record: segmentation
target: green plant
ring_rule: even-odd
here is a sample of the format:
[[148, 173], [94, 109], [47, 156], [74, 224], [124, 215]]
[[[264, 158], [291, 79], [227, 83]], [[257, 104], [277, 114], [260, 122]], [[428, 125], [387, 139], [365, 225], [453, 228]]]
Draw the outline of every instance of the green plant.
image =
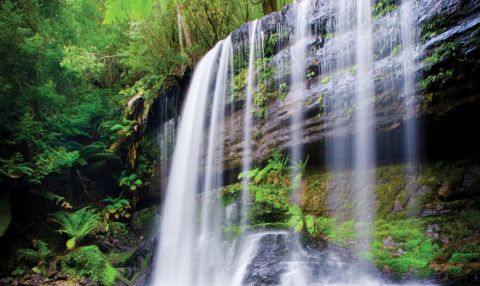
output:
[[298, 206], [290, 206], [288, 212], [289, 216], [288, 225], [292, 228], [297, 232], [299, 232], [305, 229], [311, 236], [315, 236], [319, 233], [319, 229], [316, 222], [316, 218], [310, 214], [303, 214], [302, 209]]
[[23, 156], [17, 152], [11, 158], [6, 160], [0, 158], [0, 174], [12, 179], [17, 179], [26, 176], [31, 176], [34, 170], [31, 168], [31, 164], [27, 163], [28, 162], [23, 162]]
[[304, 172], [305, 174], [307, 164], [308, 162], [309, 157], [308, 155], [305, 161], [293, 162], [292, 170], [293, 170], [296, 175], [295, 176], [293, 180], [293, 184], [292, 184], [294, 189], [297, 189], [300, 185], [303, 178]]
[[311, 80], [316, 76], [316, 72], [315, 71], [311, 71], [306, 74], [306, 78], [309, 80]]
[[96, 247], [98, 246], [84, 246], [68, 254], [61, 259], [60, 263], [62, 271], [67, 274], [76, 277], [88, 277], [95, 281], [107, 286], [114, 285], [117, 278], [121, 279], [121, 275], [118, 270], [113, 267], [108, 261], [104, 254]]
[[398, 44], [392, 48], [391, 53], [392, 56], [396, 56], [399, 55], [401, 48], [401, 46], [402, 45]]
[[67, 201], [65, 197], [59, 195], [51, 192], [46, 192], [42, 193], [42, 196], [49, 201], [53, 202], [57, 205], [65, 209], [72, 209], [72, 208], [71, 204]]
[[143, 183], [141, 179], [138, 178], [136, 173], [131, 173], [133, 174], [128, 175], [124, 172], [122, 172], [122, 173], [119, 179], [118, 178], [118, 183], [120, 187], [124, 186], [128, 188], [131, 191], [135, 191], [142, 186]]
[[288, 94], [289, 88], [288, 84], [286, 82], [282, 82], [279, 86], [280, 95], [283, 97], [284, 97]]
[[51, 215], [53, 220], [54, 221], [59, 224], [61, 228], [57, 231], [61, 234], [65, 234], [71, 238], [66, 242], [66, 246], [68, 250], [73, 250], [82, 239], [87, 235], [98, 227], [100, 220], [100, 215], [96, 212], [86, 207], [72, 213], [62, 212], [58, 212]]
[[33, 249], [23, 248], [17, 250], [17, 256], [18, 260], [23, 260], [29, 263], [34, 263], [35, 265], [33, 272], [45, 273], [47, 265], [48, 260], [54, 255], [54, 252], [49, 248], [47, 243], [41, 240], [32, 240]]
[[372, 15], [375, 19], [380, 17], [395, 10], [397, 7], [395, 2], [397, 1], [393, 0], [379, 0], [372, 10]]
[[327, 75], [323, 77], [321, 81], [321, 84], [328, 84], [330, 82], [331, 78], [331, 76], [329, 75]]
[[102, 202], [107, 203], [102, 212], [104, 218], [106, 221], [110, 220], [111, 216], [112, 216], [116, 219], [125, 218], [129, 219], [131, 215], [130, 215], [129, 211], [131, 208], [129, 201], [127, 199], [119, 198], [113, 198], [109, 196], [102, 200]]

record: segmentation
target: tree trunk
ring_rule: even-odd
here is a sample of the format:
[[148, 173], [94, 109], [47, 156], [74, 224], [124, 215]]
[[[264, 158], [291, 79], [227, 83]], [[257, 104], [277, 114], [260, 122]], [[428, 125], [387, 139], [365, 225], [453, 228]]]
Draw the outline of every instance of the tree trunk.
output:
[[277, 1], [275, 0], [263, 0], [262, 5], [262, 7], [264, 14], [267, 14], [275, 12], [277, 9]]

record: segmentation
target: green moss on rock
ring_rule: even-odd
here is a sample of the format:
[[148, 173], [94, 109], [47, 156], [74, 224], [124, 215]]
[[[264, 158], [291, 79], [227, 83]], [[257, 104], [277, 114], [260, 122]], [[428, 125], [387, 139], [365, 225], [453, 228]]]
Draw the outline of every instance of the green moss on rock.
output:
[[62, 258], [60, 262], [62, 271], [67, 274], [76, 277], [87, 277], [105, 286], [114, 285], [116, 280], [121, 278], [120, 272], [111, 265], [104, 254], [100, 251], [98, 247], [93, 245], [79, 248], [75, 251], [68, 254]]

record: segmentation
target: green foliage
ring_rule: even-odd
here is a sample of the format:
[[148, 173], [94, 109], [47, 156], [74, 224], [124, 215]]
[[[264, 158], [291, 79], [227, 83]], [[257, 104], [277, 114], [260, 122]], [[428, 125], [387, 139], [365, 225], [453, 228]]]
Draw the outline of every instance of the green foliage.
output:
[[40, 183], [45, 177], [51, 174], [57, 173], [61, 171], [66, 168], [68, 168], [75, 164], [80, 155], [78, 151], [67, 151], [64, 147], [54, 148], [45, 150], [44, 152], [36, 156], [35, 161], [35, 168], [34, 173], [32, 178], [32, 182], [36, 183]]
[[388, 13], [392, 12], [397, 9], [396, 1], [394, 0], [378, 0], [378, 1], [372, 10], [372, 14], [373, 18], [378, 18]]
[[81, 278], [82, 277], [87, 277], [106, 286], [115, 285], [116, 278], [121, 279], [121, 275], [118, 270], [113, 267], [108, 261], [104, 254], [96, 247], [98, 246], [90, 246], [82, 247], [75, 251], [68, 254], [62, 258], [60, 262], [62, 271], [66, 274]]
[[6, 160], [0, 158], [0, 174], [9, 178], [13, 179], [17, 179], [26, 176], [32, 176], [33, 171], [30, 164], [23, 162], [23, 156], [17, 152], [10, 159]]
[[60, 229], [57, 231], [61, 234], [66, 234], [70, 239], [66, 242], [66, 246], [68, 250], [74, 249], [81, 240], [87, 235], [98, 227], [100, 220], [100, 215], [94, 211], [86, 207], [72, 213], [62, 212], [58, 212], [51, 215], [53, 220], [60, 225]]
[[[229, 205], [234, 202], [238, 200], [240, 196], [240, 194], [243, 188], [241, 183], [235, 183], [237, 184], [229, 185], [223, 188], [222, 195], [221, 193], [222, 204], [224, 207]], [[240, 175], [238, 179], [241, 179]]]
[[421, 29], [421, 40], [424, 42], [433, 37], [443, 32], [446, 28], [446, 20], [443, 15], [439, 15], [435, 16], [431, 19], [423, 23]]
[[107, 238], [114, 238], [127, 237], [129, 233], [127, 226], [124, 223], [120, 222], [110, 222], [106, 224], [105, 229], [105, 234]]
[[8, 228], [10, 224], [12, 218], [10, 208], [10, 204], [6, 199], [2, 199], [1, 201], [0, 199], [0, 238], [4, 235]]
[[[136, 0], [138, 1], [130, 0], [107, 0], [106, 5], [107, 9], [106, 10], [104, 22], [108, 24], [111, 24], [117, 21], [140, 20], [147, 16], [151, 12], [153, 0]], [[173, 1], [163, 0], [161, 4], [166, 4]]]
[[29, 249], [23, 248], [17, 250], [17, 260], [24, 261], [28, 263], [34, 263], [35, 267], [34, 268], [34, 272], [46, 273], [47, 267], [48, 267], [47, 262], [48, 264], [49, 259], [53, 257], [54, 253], [52, 249], [50, 249], [47, 243], [41, 240], [33, 240], [33, 249]]
[[394, 46], [391, 51], [391, 55], [394, 56], [398, 56], [401, 50], [401, 45], [399, 44], [395, 46]]
[[129, 219], [131, 215], [129, 212], [131, 208], [129, 201], [127, 199], [119, 198], [113, 198], [109, 196], [102, 200], [102, 202], [106, 203], [106, 205], [102, 211], [104, 219], [107, 221], [111, 219], [111, 217], [118, 220], [118, 219], [125, 218]]
[[329, 75], [327, 75], [323, 77], [321, 81], [321, 84], [328, 84], [330, 82], [331, 78], [331, 76]]
[[[433, 270], [428, 266], [432, 260], [440, 254], [440, 248], [427, 237], [425, 235], [421, 226], [418, 221], [411, 219], [399, 220], [401, 219], [390, 222], [380, 220], [375, 223], [374, 239], [369, 257], [380, 267], [387, 267], [393, 274], [402, 275], [411, 272], [418, 277], [429, 277]], [[383, 243], [387, 239], [393, 242], [389, 244]]]
[[[315, 71], [311, 71], [306, 74], [306, 78], [309, 80], [312, 80], [317, 75]], [[322, 80], [322, 84], [324, 83], [328, 83], [328, 80], [327, 82], [323, 82], [325, 78], [323, 79]]]
[[288, 84], [285, 82], [284, 82], [279, 85], [279, 89], [281, 97], [285, 97], [288, 94], [289, 88]]
[[49, 201], [53, 202], [57, 205], [61, 207], [66, 209], [70, 209], [72, 208], [71, 204], [67, 201], [65, 197], [59, 195], [51, 192], [43, 192], [41, 195], [46, 199]]
[[136, 173], [133, 173], [129, 175], [124, 172], [122, 172], [122, 173], [119, 179], [118, 178], [118, 183], [120, 187], [127, 187], [130, 191], [134, 192], [135, 191], [143, 185], [143, 183], [141, 179], [139, 179]]

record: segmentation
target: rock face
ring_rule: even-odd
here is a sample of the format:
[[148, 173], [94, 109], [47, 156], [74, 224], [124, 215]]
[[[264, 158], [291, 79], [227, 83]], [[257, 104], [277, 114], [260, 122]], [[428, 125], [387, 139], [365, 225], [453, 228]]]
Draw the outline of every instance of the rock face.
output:
[[[480, 106], [479, 82], [475, 79], [480, 75], [478, 62], [480, 31], [480, 1], [431, 0], [416, 2], [415, 18], [419, 31], [419, 43], [417, 49], [418, 100], [415, 110], [427, 129], [427, 137], [424, 142], [434, 156], [455, 144], [448, 138], [454, 134], [468, 141], [478, 142], [464, 131], [473, 128], [472, 121], [480, 119], [476, 111]], [[355, 107], [346, 102], [345, 113], [340, 115], [329, 112], [329, 98], [354, 92], [355, 67], [339, 67], [331, 73], [324, 70], [325, 60], [335, 61], [335, 51], [327, 44], [331, 35], [326, 33], [328, 25], [333, 21], [335, 1], [316, 0], [309, 21], [312, 35], [308, 47], [307, 71], [315, 75], [305, 79], [306, 92], [304, 99], [302, 144], [312, 160], [324, 161], [324, 143], [330, 138], [341, 136], [346, 137], [352, 136]], [[391, 148], [386, 148], [384, 143], [393, 141], [401, 142], [404, 119], [404, 104], [399, 95], [402, 91], [401, 63], [395, 55], [399, 48], [398, 30], [399, 14], [397, 9], [392, 13], [380, 16], [374, 20], [374, 50], [375, 64], [374, 71], [376, 96], [375, 100], [378, 159], [388, 161], [400, 159], [401, 155], [392, 153]], [[253, 158], [259, 162], [265, 160], [274, 148], [287, 151], [291, 147], [290, 124], [295, 104], [288, 95], [284, 100], [278, 98], [268, 101], [265, 118], [255, 118], [253, 134]], [[290, 54], [288, 46], [295, 16], [293, 6], [288, 6], [280, 12], [262, 18], [262, 29], [265, 46], [274, 35], [276, 39], [273, 49], [270, 56], [270, 64], [276, 66], [274, 80], [277, 84], [282, 82], [289, 83], [289, 69], [278, 67], [288, 61]], [[239, 100], [234, 105], [233, 111], [226, 117], [225, 165], [227, 169], [235, 169], [240, 165], [242, 153], [243, 101]], [[235, 50], [240, 55], [248, 53], [248, 25], [244, 25], [232, 34]], [[446, 123], [459, 119], [460, 112], [465, 119], [454, 127]], [[330, 128], [334, 119], [337, 125], [334, 132]], [[385, 46], [384, 41], [393, 41], [389, 46]]]
[[[332, 247], [320, 250], [309, 246], [300, 253], [293, 251], [295, 247], [300, 247], [300, 243], [298, 240], [298, 235], [288, 232], [283, 232], [279, 233], [268, 233], [264, 234], [259, 243], [259, 247], [255, 256], [249, 265], [245, 277], [244, 284], [257, 286], [264, 285], [302, 285], [313, 281], [327, 283], [334, 281], [342, 283], [350, 283], [354, 281], [367, 283], [368, 279], [381, 275], [372, 266], [361, 264], [350, 256], [343, 250]], [[298, 265], [297, 263], [301, 263], [303, 268], [307, 264], [306, 268], [310, 274], [302, 278], [309, 281], [299, 281], [299, 277], [295, 276]], [[369, 277], [364, 277], [365, 269], [369, 269]], [[300, 256], [292, 257], [292, 252]]]

